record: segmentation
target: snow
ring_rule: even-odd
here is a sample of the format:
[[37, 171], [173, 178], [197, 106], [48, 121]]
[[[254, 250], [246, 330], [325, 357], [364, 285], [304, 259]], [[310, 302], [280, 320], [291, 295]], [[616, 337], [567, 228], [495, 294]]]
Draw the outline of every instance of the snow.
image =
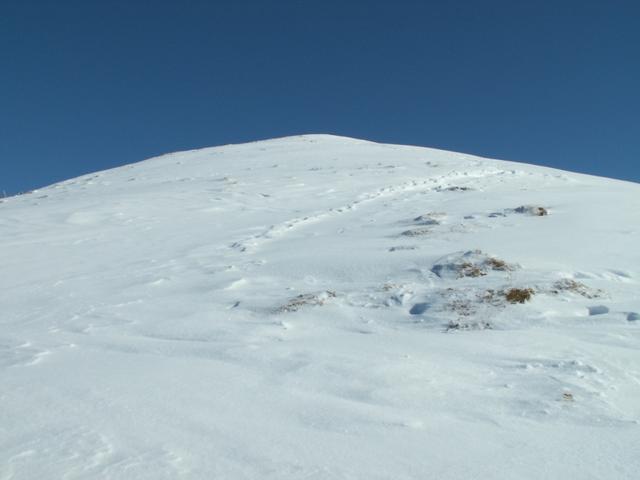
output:
[[[640, 294], [640, 186], [632, 183], [418, 147], [387, 145], [327, 135], [307, 135], [170, 154], [61, 183], [0, 202], [0, 479], [457, 479], [636, 479], [640, 469]], [[532, 295], [523, 303], [508, 301], [527, 290]]]

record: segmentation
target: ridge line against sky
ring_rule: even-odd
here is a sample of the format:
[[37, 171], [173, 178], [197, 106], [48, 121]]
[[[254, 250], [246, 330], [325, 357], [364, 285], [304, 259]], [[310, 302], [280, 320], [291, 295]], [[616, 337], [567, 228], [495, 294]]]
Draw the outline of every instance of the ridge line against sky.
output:
[[430, 1], [377, 1], [323, 2], [193, 1], [183, 5], [168, 1], [58, 2], [6, 0], [0, 7], [0, 60], [4, 73], [0, 78], [0, 190], [12, 195], [86, 173], [123, 165], [170, 152], [306, 133], [324, 132], [379, 142], [423, 146], [640, 182], [640, 3], [630, 1], [596, 2], [555, 2], [461, 1], [451, 5]]

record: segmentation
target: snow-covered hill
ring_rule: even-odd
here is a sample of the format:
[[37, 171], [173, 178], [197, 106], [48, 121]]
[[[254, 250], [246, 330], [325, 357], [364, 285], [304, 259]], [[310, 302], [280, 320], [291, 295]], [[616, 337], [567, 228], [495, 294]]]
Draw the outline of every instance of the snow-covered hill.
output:
[[552, 479], [638, 479], [640, 462], [640, 185], [424, 148], [380, 144], [326, 135], [310, 135], [171, 154], [64, 182], [0, 202], [0, 479]]

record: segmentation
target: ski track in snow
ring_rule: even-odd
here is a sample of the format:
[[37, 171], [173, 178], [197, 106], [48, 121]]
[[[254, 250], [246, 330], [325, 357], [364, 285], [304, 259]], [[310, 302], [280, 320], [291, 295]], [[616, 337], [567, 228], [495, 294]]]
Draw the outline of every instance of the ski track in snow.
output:
[[0, 479], [157, 479], [194, 478], [257, 479], [590, 478], [635, 479], [640, 466], [635, 446], [640, 435], [640, 326], [638, 234], [640, 187], [633, 184], [422, 148], [385, 145], [339, 137], [311, 135], [171, 154], [133, 165], [81, 177], [0, 202], [0, 255], [4, 274], [0, 281]]

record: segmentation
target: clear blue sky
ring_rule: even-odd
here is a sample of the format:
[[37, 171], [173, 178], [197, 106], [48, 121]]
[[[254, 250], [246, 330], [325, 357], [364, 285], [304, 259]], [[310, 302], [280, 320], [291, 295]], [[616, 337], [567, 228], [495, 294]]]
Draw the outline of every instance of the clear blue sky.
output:
[[331, 133], [388, 142], [422, 145], [632, 180], [640, 182], [640, 1], [503, 1], [315, 0], [104, 1], [0, 0], [0, 189], [12, 194], [92, 171], [121, 165], [171, 151], [303, 133]]

